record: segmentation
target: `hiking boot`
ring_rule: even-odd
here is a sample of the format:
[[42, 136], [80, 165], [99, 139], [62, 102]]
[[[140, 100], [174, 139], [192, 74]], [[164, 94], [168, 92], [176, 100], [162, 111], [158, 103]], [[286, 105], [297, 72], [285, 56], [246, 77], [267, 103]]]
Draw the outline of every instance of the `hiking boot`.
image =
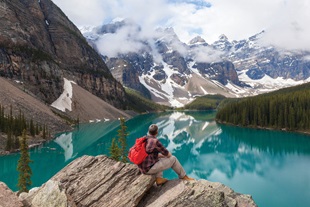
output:
[[157, 185], [157, 186], [162, 185], [168, 181], [168, 180], [164, 178], [159, 177], [155, 179], [157, 180], [155, 181]]
[[191, 181], [196, 180], [193, 178], [191, 178], [186, 175], [182, 178], [182, 180]]

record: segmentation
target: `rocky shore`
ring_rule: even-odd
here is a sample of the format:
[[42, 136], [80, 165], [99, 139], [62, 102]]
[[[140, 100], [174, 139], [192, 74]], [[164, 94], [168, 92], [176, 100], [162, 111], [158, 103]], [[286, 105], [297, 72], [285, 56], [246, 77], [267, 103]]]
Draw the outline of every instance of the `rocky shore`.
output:
[[3, 182], [0, 186], [0, 203], [4, 206], [23, 206], [28, 207], [59, 206], [111, 207], [124, 207], [167, 206], [171, 207], [182, 206], [192, 207], [203, 206], [222, 207], [226, 206], [231, 207], [257, 207], [250, 195], [245, 195], [237, 193], [228, 187], [220, 183], [212, 182], [206, 180], [186, 181], [177, 179], [169, 181], [162, 186], [158, 186], [154, 185], [155, 177], [141, 174], [135, 165], [117, 162], [105, 156], [84, 156], [75, 160], [69, 164], [48, 181], [40, 187], [32, 189], [27, 193], [20, 194], [19, 197], [8, 189]]

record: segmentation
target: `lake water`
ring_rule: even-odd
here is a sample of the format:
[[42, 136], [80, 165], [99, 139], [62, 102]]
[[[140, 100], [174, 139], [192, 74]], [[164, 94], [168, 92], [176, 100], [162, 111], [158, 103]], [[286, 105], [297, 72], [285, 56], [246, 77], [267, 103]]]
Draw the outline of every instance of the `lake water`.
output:
[[[215, 112], [174, 112], [168, 113], [140, 115], [126, 122], [129, 134], [128, 139], [128, 148], [133, 145], [135, 138], [145, 135], [149, 125], [155, 122], [159, 127], [159, 139], [181, 162], [189, 176], [200, 179], [223, 183], [239, 193], [250, 194], [260, 207], [289, 207], [293, 206], [300, 207], [310, 207], [310, 136], [300, 134], [275, 131], [251, 129], [217, 124], [214, 120]], [[77, 129], [71, 132], [61, 134], [53, 141], [30, 151], [31, 160], [35, 161], [31, 165], [33, 172], [32, 178], [33, 186], [39, 186], [46, 181], [74, 159], [83, 155], [92, 155], [107, 154], [112, 138], [117, 136], [117, 130], [119, 126], [119, 121], [112, 121], [103, 123], [83, 124]], [[16, 169], [19, 154], [13, 154], [0, 157], [0, 180], [6, 183], [12, 190], [17, 191], [16, 185], [18, 177]], [[164, 176], [170, 179], [178, 178], [172, 170], [164, 172]]]

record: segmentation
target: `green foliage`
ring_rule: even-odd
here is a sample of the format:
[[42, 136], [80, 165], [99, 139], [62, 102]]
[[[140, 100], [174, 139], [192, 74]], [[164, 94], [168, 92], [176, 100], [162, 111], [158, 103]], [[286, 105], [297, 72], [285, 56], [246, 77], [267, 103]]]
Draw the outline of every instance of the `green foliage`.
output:
[[216, 116], [217, 121], [229, 123], [237, 125], [270, 128], [291, 130], [294, 131], [310, 131], [310, 84], [302, 84], [304, 85], [284, 89], [274, 92], [257, 96], [227, 101], [220, 108]]
[[11, 133], [10, 131], [7, 135], [7, 140], [5, 150], [8, 151], [12, 150], [13, 149], [13, 145], [14, 145]]
[[46, 133], [47, 135], [46, 130], [46, 126], [44, 124], [43, 128], [42, 137], [44, 139], [46, 139]]
[[121, 157], [120, 161], [124, 162], [124, 163], [128, 162], [127, 158], [127, 154], [128, 154], [126, 149], [127, 147], [127, 135], [128, 137], [127, 126], [125, 124], [125, 120], [122, 116], [122, 118], [120, 118], [120, 129], [118, 131], [118, 141], [120, 144], [120, 151]]
[[35, 128], [32, 118], [30, 121], [29, 131], [30, 129], [30, 134], [33, 136], [35, 136], [36, 132], [35, 134]]
[[162, 105], [156, 103], [151, 100], [144, 97], [138, 92], [134, 90], [129, 88], [125, 88], [125, 89], [127, 96], [129, 109], [140, 113], [152, 111], [164, 111], [168, 109], [170, 109], [170, 107]]
[[128, 162], [127, 155], [128, 154], [126, 149], [127, 147], [127, 135], [128, 137], [127, 127], [125, 123], [125, 119], [124, 118], [120, 118], [120, 128], [118, 131], [118, 136], [117, 143], [115, 138], [113, 138], [112, 143], [109, 149], [110, 151], [110, 155], [114, 160], [121, 161], [125, 163]]
[[18, 160], [17, 171], [19, 172], [18, 183], [17, 185], [19, 190], [19, 193], [24, 192], [28, 192], [28, 187], [32, 184], [31, 179], [32, 171], [29, 165], [32, 161], [30, 160], [30, 156], [28, 150], [28, 145], [26, 141], [27, 139], [26, 130], [24, 130], [22, 134], [22, 138], [20, 140], [20, 159]]
[[220, 95], [204, 95], [206, 96], [198, 97], [192, 102], [184, 106], [184, 109], [195, 110], [213, 110], [217, 108], [221, 101], [225, 99], [227, 97]]
[[111, 158], [117, 161], [120, 161], [121, 154], [120, 149], [117, 143], [115, 138], [113, 138], [112, 141], [112, 143], [109, 149], [110, 155]]
[[[38, 135], [43, 130], [39, 130], [39, 127], [43, 128], [37, 124], [35, 128], [32, 118], [28, 123], [26, 120], [23, 113], [19, 110], [19, 115], [15, 117], [14, 115], [13, 117], [13, 110], [11, 105], [9, 114], [5, 114], [5, 110], [3, 106], [0, 105], [0, 132], [6, 133], [7, 135], [7, 140], [5, 149], [8, 151], [11, 151], [19, 148], [19, 141], [17, 137], [22, 135], [24, 129], [26, 129], [27, 133], [33, 136]], [[46, 132], [48, 131], [47, 127], [44, 127]]]

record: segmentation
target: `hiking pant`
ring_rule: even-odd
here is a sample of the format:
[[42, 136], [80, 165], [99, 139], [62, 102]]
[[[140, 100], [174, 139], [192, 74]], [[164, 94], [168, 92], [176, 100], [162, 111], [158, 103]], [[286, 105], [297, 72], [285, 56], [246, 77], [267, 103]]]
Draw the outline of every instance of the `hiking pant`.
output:
[[161, 177], [163, 177], [163, 171], [167, 169], [171, 168], [177, 173], [179, 178], [183, 178], [186, 174], [186, 172], [185, 171], [176, 157], [172, 155], [171, 157], [159, 158], [159, 161], [154, 164], [151, 168], [146, 174], [151, 175], [155, 174], [155, 176], [156, 178]]

